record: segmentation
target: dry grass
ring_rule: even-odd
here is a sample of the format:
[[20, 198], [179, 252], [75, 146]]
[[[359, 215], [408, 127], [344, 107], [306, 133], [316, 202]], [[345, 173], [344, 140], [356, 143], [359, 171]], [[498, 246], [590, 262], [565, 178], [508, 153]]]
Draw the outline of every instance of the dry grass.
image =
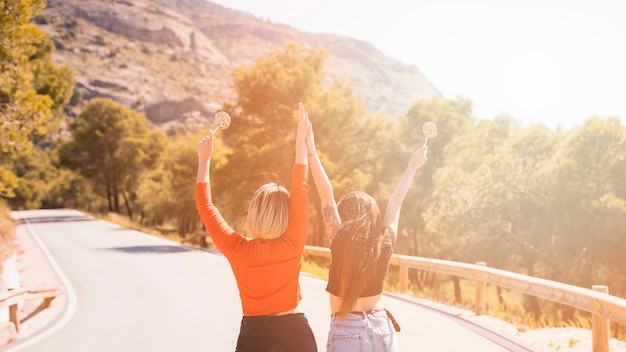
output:
[[[10, 256], [15, 250], [15, 245], [14, 241], [15, 237], [15, 224], [10, 214], [10, 210], [6, 204], [0, 199], [0, 263]], [[0, 273], [1, 271], [1, 265], [0, 267]]]

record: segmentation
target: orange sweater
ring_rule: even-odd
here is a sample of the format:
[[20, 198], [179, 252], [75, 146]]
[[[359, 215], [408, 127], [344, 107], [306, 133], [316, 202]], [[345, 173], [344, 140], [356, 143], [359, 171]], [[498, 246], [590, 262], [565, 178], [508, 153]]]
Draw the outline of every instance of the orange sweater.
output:
[[238, 285], [244, 316], [254, 316], [274, 314], [296, 308], [302, 297], [298, 279], [301, 266], [302, 253], [308, 236], [309, 208], [309, 187], [307, 181], [308, 173], [307, 166], [303, 164], [295, 164], [293, 168], [292, 181], [292, 188], [290, 192], [290, 215], [287, 230], [281, 238], [270, 240], [246, 239], [227, 224], [207, 194], [208, 183], [196, 183], [196, 205], [201, 218], [213, 242], [229, 261]]

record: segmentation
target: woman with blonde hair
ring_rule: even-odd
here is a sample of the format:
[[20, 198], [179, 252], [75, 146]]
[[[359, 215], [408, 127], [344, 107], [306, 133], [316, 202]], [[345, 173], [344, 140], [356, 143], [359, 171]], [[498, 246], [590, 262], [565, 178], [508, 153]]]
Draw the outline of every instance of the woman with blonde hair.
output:
[[380, 303], [391, 256], [395, 246], [401, 205], [407, 193], [417, 169], [427, 161], [428, 146], [420, 147], [412, 156], [402, 176], [390, 197], [382, 219], [377, 202], [368, 194], [356, 191], [348, 193], [336, 204], [332, 186], [317, 154], [312, 128], [310, 127], [307, 137], [307, 146], [311, 171], [321, 199], [322, 211], [331, 252], [331, 262], [327, 287], [330, 297], [331, 321], [327, 344], [327, 352], [348, 351], [400, 351], [394, 330], [399, 332], [400, 328], [391, 314]]
[[300, 103], [298, 109], [298, 121], [295, 146], [295, 161], [293, 169], [291, 191], [273, 182], [261, 186], [254, 194], [249, 204], [246, 226], [250, 238], [244, 237], [229, 226], [213, 203], [209, 177], [210, 161], [213, 150], [213, 133], [203, 138], [198, 147], [199, 162], [196, 187], [196, 204], [201, 218], [213, 242], [229, 261], [238, 285], [242, 306], [243, 314], [236, 352], [253, 351], [317, 351], [315, 339], [306, 317], [297, 308], [302, 297], [298, 279], [301, 266], [301, 260], [308, 233], [309, 205], [308, 167], [306, 140], [308, 121], [305, 116], [304, 105]]

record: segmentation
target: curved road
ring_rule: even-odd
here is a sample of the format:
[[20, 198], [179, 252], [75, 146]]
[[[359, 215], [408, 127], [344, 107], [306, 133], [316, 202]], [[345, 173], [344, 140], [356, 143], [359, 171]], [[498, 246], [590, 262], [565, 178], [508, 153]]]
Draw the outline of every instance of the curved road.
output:
[[[81, 212], [70, 210], [13, 211], [13, 216], [25, 219], [31, 232], [45, 247], [60, 270], [69, 298], [67, 313], [56, 326], [33, 342], [23, 341], [8, 351], [84, 352], [177, 351], [234, 351], [242, 313], [235, 281], [226, 259], [218, 253], [190, 248], [86, 216]], [[396, 317], [402, 328], [398, 340], [403, 351], [478, 351], [482, 352], [511, 351], [527, 351], [503, 342], [504, 348], [449, 316], [385, 295], [384, 304]], [[325, 289], [325, 281], [303, 274], [300, 279], [304, 297], [300, 309], [305, 312], [313, 329], [320, 351], [324, 351], [330, 313]]]

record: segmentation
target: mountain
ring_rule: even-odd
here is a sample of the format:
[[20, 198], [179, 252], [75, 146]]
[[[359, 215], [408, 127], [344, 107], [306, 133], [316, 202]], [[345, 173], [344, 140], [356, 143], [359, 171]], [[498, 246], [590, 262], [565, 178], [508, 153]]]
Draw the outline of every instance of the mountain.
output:
[[54, 41], [56, 48], [54, 62], [60, 65], [67, 64], [75, 70], [78, 89], [86, 100], [96, 97], [108, 97], [144, 113], [155, 124], [178, 120], [184, 115], [197, 111], [209, 117], [226, 101], [234, 101], [236, 94], [233, 89], [231, 74], [234, 67], [252, 65], [257, 57], [284, 46], [286, 40], [294, 41], [305, 47], [320, 48], [329, 52], [325, 67], [327, 78], [348, 80], [367, 109], [374, 114], [380, 112], [393, 116], [405, 111], [414, 100], [442, 96], [417, 67], [405, 64], [384, 55], [376, 48], [365, 42], [341, 36], [303, 32], [286, 25], [271, 22], [203, 0], [48, 0], [46, 8], [34, 20]]

